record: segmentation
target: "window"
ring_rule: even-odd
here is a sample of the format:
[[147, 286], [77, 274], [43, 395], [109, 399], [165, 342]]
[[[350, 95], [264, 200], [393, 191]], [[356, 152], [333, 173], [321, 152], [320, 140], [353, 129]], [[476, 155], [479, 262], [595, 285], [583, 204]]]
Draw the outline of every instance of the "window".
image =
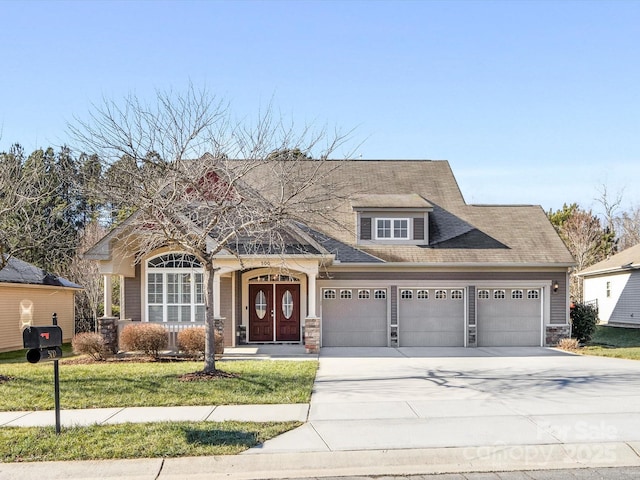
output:
[[435, 299], [446, 299], [447, 297], [447, 291], [445, 290], [436, 290], [435, 293]]
[[400, 294], [401, 299], [412, 299], [413, 297], [413, 291], [411, 290], [401, 290], [400, 292], [401, 296]]
[[452, 290], [451, 293], [451, 299], [463, 299], [463, 291], [458, 289], [459, 290]]
[[374, 293], [374, 298], [377, 299], [386, 299], [386, 290], [375, 290]]
[[490, 299], [489, 290], [478, 290], [478, 299]]
[[343, 299], [351, 299], [352, 297], [352, 292], [350, 289], [346, 289], [344, 290], [340, 290], [340, 298]]
[[528, 290], [527, 293], [527, 298], [530, 299], [538, 299], [539, 297], [539, 291], [537, 290]]
[[505, 297], [505, 291], [503, 290], [494, 290], [493, 294], [493, 298], [496, 299], [504, 299]]
[[397, 219], [392, 219], [378, 218], [376, 221], [376, 239], [409, 239], [409, 219], [405, 218]]
[[611, 282], [607, 281], [606, 284], [606, 297], [609, 298], [611, 297]]
[[333, 289], [325, 289], [323, 293], [324, 300], [325, 299], [335, 299], [336, 297], [336, 291]]
[[147, 309], [147, 318], [149, 322], [203, 322], [205, 316], [203, 275], [201, 265], [195, 256], [179, 253], [169, 253], [152, 258], [147, 261], [147, 282], [146, 287]]
[[427, 299], [429, 298], [429, 294], [428, 290], [418, 290], [416, 295], [418, 299]]
[[511, 298], [514, 299], [523, 299], [523, 291], [521, 290], [512, 290], [511, 294]]
[[358, 290], [358, 298], [361, 299], [370, 299], [370, 290]]

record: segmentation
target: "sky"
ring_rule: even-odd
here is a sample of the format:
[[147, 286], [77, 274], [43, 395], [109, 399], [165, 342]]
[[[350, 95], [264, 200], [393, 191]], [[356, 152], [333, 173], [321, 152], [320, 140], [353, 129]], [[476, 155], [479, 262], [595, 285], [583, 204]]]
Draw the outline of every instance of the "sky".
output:
[[152, 100], [158, 90], [204, 87], [228, 103], [236, 118], [249, 118], [270, 104], [288, 121], [353, 131], [341, 154], [366, 159], [448, 159], [467, 203], [484, 204], [537, 204], [550, 211], [574, 202], [599, 214], [603, 210], [597, 200], [605, 187], [610, 198], [622, 195], [622, 210], [640, 205], [640, 45], [640, 1], [291, 1], [0, 1], [0, 152], [19, 142], [27, 151], [70, 143], [68, 123], [87, 118], [90, 109], [104, 98], [117, 101], [132, 93]]

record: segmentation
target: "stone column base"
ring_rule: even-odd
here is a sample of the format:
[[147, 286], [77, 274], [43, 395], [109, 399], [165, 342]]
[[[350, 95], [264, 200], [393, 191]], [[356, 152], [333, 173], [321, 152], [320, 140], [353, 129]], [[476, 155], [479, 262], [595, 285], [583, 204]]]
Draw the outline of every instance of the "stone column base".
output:
[[305, 349], [306, 353], [313, 354], [318, 354], [320, 349], [320, 317], [307, 317], [305, 320], [304, 337], [304, 341]]
[[117, 353], [119, 349], [118, 328], [118, 323], [119, 319], [115, 317], [101, 317], [97, 319], [98, 325], [98, 332], [103, 338], [106, 350], [113, 354]]
[[562, 325], [545, 325], [545, 346], [556, 346], [562, 339], [566, 338], [570, 338], [571, 332], [571, 325], [567, 324]]

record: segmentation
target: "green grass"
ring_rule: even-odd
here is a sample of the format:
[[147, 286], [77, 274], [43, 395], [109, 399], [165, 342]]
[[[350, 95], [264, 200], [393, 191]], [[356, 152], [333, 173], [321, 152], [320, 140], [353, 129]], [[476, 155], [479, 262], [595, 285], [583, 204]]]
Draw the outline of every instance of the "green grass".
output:
[[60, 435], [56, 435], [54, 427], [36, 428], [5, 427], [0, 429], [0, 462], [60, 461], [193, 456], [237, 454], [300, 425], [296, 422], [251, 423], [247, 422], [173, 422], [149, 424], [125, 424], [83, 427], [63, 428]]
[[594, 334], [586, 346], [580, 350], [581, 353], [591, 355], [638, 360], [640, 360], [640, 329], [635, 329], [606, 326], [597, 326]]
[[[178, 375], [202, 370], [203, 362], [142, 363], [126, 362], [104, 362], [88, 364], [65, 364], [60, 361], [60, 401], [62, 409], [134, 406], [219, 405], [242, 404], [309, 403], [318, 361], [257, 361], [218, 361], [216, 366], [223, 371], [236, 374], [237, 378], [218, 378], [214, 380], [185, 382], [179, 381]], [[53, 409], [53, 364], [2, 363], [0, 365], [0, 375], [9, 376], [11, 380], [0, 384], [0, 411], [43, 410]]]

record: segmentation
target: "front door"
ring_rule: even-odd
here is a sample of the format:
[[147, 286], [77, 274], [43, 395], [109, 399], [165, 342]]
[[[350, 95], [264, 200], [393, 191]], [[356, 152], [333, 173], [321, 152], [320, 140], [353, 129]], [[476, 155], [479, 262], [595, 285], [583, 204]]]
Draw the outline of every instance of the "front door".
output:
[[249, 342], [300, 342], [300, 284], [261, 283], [249, 285]]
[[297, 284], [276, 284], [275, 289], [276, 294], [275, 299], [276, 341], [300, 341], [300, 317], [299, 308], [300, 286]]
[[269, 284], [251, 284], [249, 287], [249, 294], [250, 298], [249, 305], [249, 342], [264, 342], [273, 341], [273, 285]]

